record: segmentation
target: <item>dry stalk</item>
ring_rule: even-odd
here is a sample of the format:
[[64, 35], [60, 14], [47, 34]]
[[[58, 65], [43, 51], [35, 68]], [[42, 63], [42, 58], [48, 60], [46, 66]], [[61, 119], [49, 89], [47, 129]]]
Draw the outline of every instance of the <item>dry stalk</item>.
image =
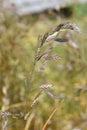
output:
[[24, 130], [29, 130], [30, 128], [31, 123], [35, 115], [34, 113], [30, 113], [32, 114], [28, 117]]
[[56, 112], [57, 110], [57, 108], [55, 108], [45, 123], [42, 129], [42, 130], [46, 130], [46, 128], [49, 122]]

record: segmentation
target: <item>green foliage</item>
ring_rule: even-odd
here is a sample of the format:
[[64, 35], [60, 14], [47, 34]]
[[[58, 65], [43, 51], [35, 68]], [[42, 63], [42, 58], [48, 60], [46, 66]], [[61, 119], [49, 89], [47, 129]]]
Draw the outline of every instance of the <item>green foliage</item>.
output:
[[87, 3], [83, 4], [79, 4], [79, 5], [74, 7], [75, 11], [75, 14], [78, 16], [76, 17], [82, 18], [80, 17], [86, 16], [87, 12], [87, 8], [85, 7], [87, 7]]

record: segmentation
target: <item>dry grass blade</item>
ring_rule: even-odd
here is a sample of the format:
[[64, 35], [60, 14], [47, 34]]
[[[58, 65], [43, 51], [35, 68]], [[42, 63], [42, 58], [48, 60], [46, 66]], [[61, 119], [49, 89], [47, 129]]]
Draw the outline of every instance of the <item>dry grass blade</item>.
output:
[[28, 105], [26, 104], [26, 100], [25, 102], [21, 102], [20, 104], [20, 102], [15, 104], [10, 105], [9, 107], [5, 109], [6, 111], [13, 108], [16, 108]]
[[25, 129], [23, 130], [29, 130], [31, 123], [35, 115], [36, 114], [32, 113], [31, 114], [27, 120], [25, 127]]
[[43, 127], [42, 130], [46, 130], [47, 125], [48, 123], [56, 112], [57, 110], [57, 108], [55, 108], [53, 112], [51, 114], [46, 122]]

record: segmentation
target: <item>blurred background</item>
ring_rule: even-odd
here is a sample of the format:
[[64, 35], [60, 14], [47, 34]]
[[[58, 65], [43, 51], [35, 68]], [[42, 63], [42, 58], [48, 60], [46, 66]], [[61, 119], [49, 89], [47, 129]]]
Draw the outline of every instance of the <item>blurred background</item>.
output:
[[[3, 130], [64, 130], [87, 130], [87, 100], [86, 102], [87, 96], [87, 42], [86, 44], [87, 38], [86, 34], [87, 32], [87, 0], [0, 0], [0, 61], [0, 111], [12, 112], [12, 116], [6, 116], [8, 120], [6, 118], [3, 123], [3, 117], [0, 117], [0, 129]], [[66, 22], [64, 21], [69, 21], [76, 24], [80, 29], [82, 33], [80, 34], [65, 31], [60, 33], [59, 36], [68, 38], [70, 42], [68, 43], [58, 43], [54, 42], [53, 45], [58, 44], [53, 50], [51, 54], [57, 54], [63, 58], [57, 61], [51, 60], [47, 65], [43, 65], [43, 60], [40, 60], [35, 67], [35, 71], [33, 73], [33, 81], [31, 78], [31, 71], [32, 73], [36, 45], [37, 41], [39, 35], [43, 35], [44, 33], [49, 31], [54, 28], [61, 23]], [[50, 94], [54, 94], [61, 97], [60, 99], [55, 99], [43, 92], [40, 96], [38, 94], [40, 91], [39, 87], [44, 84], [52, 84], [53, 87]], [[38, 102], [34, 104], [33, 100], [39, 97]], [[33, 101], [34, 107], [30, 107]], [[29, 87], [30, 79], [32, 80], [32, 82]], [[5, 129], [5, 123], [7, 124]], [[29, 99], [26, 101], [27, 97]]]

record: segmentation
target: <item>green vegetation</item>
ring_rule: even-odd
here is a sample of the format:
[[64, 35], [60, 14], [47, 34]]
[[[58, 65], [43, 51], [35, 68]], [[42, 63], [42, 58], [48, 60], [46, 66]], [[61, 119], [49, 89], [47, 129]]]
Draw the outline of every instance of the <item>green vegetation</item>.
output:
[[[6, 114], [0, 113], [1, 117], [0, 118], [0, 130], [6, 130], [4, 128], [7, 122], [7, 129], [10, 130], [75, 130], [76, 127], [83, 130], [87, 130], [87, 100], [86, 102], [87, 96], [87, 42], [86, 44], [87, 39], [86, 35], [87, 25], [86, 27], [87, 21], [87, 15], [86, 17], [87, 10], [86, 8], [87, 4], [84, 5], [79, 5], [74, 7], [74, 13], [72, 17], [68, 19], [69, 18], [62, 18], [53, 14], [47, 14], [43, 13], [38, 15], [34, 15], [21, 17], [16, 16], [7, 10], [0, 13], [0, 100], [0, 107], [1, 111], [6, 111]], [[81, 29], [82, 33], [78, 34], [69, 30], [69, 32], [65, 31], [64, 32], [60, 32], [58, 36], [64, 38], [68, 38], [70, 43], [64, 43], [53, 41], [50, 44], [51, 47], [55, 47], [50, 54], [51, 55], [56, 54], [62, 58], [59, 60], [50, 60], [47, 64], [42, 66], [44, 60], [42, 59], [35, 65], [34, 59], [36, 55], [35, 51], [37, 43], [37, 39], [39, 35], [43, 35], [47, 32], [51, 30], [64, 21], [70, 21], [77, 24], [80, 29]], [[49, 49], [49, 44], [42, 49], [43, 53], [48, 47]], [[41, 89], [43, 87], [49, 87], [45, 90]], [[56, 96], [60, 98], [56, 100]], [[44, 84], [46, 86], [41, 86]], [[6, 120], [8, 116], [8, 121]], [[51, 85], [53, 86], [51, 89]]]

